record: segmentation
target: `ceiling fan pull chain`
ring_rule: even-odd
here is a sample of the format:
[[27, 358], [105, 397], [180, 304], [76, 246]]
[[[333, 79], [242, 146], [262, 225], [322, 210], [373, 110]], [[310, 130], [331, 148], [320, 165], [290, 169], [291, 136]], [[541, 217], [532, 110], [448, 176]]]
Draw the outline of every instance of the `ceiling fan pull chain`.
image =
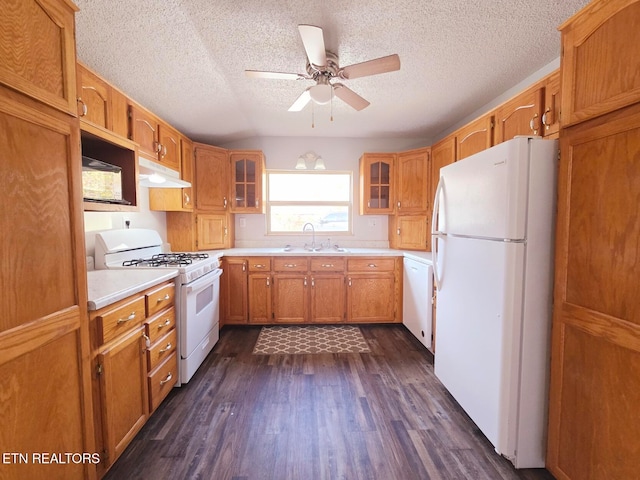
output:
[[333, 96], [334, 98], [333, 91], [333, 87], [331, 87], [330, 104], [330, 121], [333, 122]]
[[312, 128], [315, 128], [314, 117], [314, 102], [312, 102]]

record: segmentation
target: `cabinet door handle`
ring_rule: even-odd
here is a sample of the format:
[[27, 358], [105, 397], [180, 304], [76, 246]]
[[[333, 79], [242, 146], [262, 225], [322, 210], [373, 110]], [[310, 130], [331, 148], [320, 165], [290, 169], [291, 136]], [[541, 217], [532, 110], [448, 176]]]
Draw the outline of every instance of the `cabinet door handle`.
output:
[[165, 379], [161, 380], [160, 383], [161, 386], [169, 382], [172, 378], [172, 374], [173, 373], [169, 372]]
[[184, 197], [184, 204], [186, 205], [190, 205], [190, 196], [185, 192], [183, 193]]
[[397, 206], [400, 210], [401, 206], [401, 202], [399, 201], [397, 201]]
[[157, 303], [161, 303], [161, 302], [170, 300], [171, 296], [167, 293], [162, 297], [157, 299]]
[[159, 142], [155, 141], [154, 141], [153, 145], [156, 153], [160, 153], [162, 150], [162, 146]]
[[127, 322], [134, 320], [136, 316], [136, 311], [132, 312], [131, 313], [128, 317], [124, 318], [121, 318], [117, 320], [117, 324], [119, 324]]
[[227, 203], [227, 198], [225, 197], [223, 197], [223, 208], [226, 209], [227, 207], [228, 201]]
[[541, 119], [542, 123], [546, 128], [547, 129], [549, 129], [551, 124], [549, 123], [547, 123], [547, 114], [551, 112], [551, 111], [550, 107], [548, 107], [543, 114]]
[[255, 201], [255, 207], [258, 208], [259, 208], [259, 201], [257, 198]]
[[304, 283], [303, 284], [305, 288], [307, 285], [307, 278], [305, 275], [304, 279]]
[[88, 109], [86, 103], [80, 98], [82, 97], [78, 97], [77, 100], [77, 102], [81, 104], [82, 108], [82, 112], [80, 116], [83, 117], [87, 115], [88, 111]]
[[167, 155], [167, 149], [166, 145], [162, 145], [162, 150], [161, 157], [165, 158], [164, 157]]
[[172, 348], [172, 343], [168, 342], [165, 348], [159, 350], [159, 354], [162, 354], [166, 352], [171, 350], [173, 347]]
[[531, 118], [530, 123], [530, 128], [535, 136], [539, 132], [537, 131], [536, 122], [535, 120], [538, 118], [538, 114], [537, 113]]
[[348, 278], [348, 286], [351, 287], [352, 285], [352, 279], [350, 278]]
[[158, 325], [157, 328], [159, 330], [167, 326], [171, 325], [171, 321], [170, 319], [166, 319], [165, 322]]
[[266, 280], [266, 286], [269, 287], [270, 285], [270, 277], [267, 277]]
[[151, 347], [151, 341], [149, 337], [145, 334], [143, 334], [143, 338], [145, 339], [145, 345], [147, 349]]
[[397, 231], [397, 235], [400, 235], [400, 230], [398, 227]]
[[311, 287], [314, 288], [315, 286], [315, 280], [312, 276], [311, 281]]
[[242, 264], [242, 271], [245, 272], [246, 270], [246, 265], [244, 261]]
[[371, 263], [367, 265], [369, 266], [367, 267], [372, 268], [377, 268], [377, 265], [372, 263]]

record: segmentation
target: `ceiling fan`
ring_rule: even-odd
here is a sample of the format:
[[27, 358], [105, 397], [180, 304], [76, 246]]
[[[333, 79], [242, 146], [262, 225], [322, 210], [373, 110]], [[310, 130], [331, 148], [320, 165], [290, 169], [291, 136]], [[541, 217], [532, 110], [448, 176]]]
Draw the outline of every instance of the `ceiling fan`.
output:
[[341, 83], [332, 83], [333, 79], [347, 80], [399, 70], [400, 66], [399, 56], [395, 54], [344, 67], [339, 67], [337, 55], [325, 50], [324, 38], [322, 28], [311, 25], [299, 25], [298, 29], [308, 58], [306, 69], [307, 74], [249, 70], [245, 70], [246, 75], [254, 78], [308, 80], [314, 80], [317, 84], [307, 88], [295, 101], [288, 110], [293, 111], [301, 111], [311, 100], [319, 104], [326, 104], [332, 99], [333, 94], [355, 109], [359, 111], [367, 107], [370, 103], [352, 90]]

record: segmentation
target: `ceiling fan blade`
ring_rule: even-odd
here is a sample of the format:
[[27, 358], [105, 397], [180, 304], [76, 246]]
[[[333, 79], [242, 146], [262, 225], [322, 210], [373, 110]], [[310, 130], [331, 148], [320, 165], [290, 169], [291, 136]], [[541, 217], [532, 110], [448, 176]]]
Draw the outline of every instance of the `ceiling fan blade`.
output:
[[301, 111], [307, 104], [311, 99], [310, 92], [309, 94], [309, 89], [306, 89], [296, 100], [291, 106], [288, 111], [292, 112]]
[[341, 69], [339, 73], [340, 78], [351, 79], [384, 73], [399, 70], [400, 68], [400, 60], [397, 54], [391, 55], [368, 61], [348, 66]]
[[322, 28], [311, 25], [298, 25], [299, 31], [309, 62], [312, 66], [323, 67], [327, 65], [327, 60], [324, 40]]
[[334, 92], [336, 96], [356, 110], [359, 111], [365, 108], [371, 104], [362, 97], [347, 87], [340, 83], [333, 84]]
[[308, 77], [304, 75], [295, 73], [273, 72], [260, 71], [250, 70], [245, 70], [246, 76], [253, 78], [278, 79], [292, 80], [307, 79]]

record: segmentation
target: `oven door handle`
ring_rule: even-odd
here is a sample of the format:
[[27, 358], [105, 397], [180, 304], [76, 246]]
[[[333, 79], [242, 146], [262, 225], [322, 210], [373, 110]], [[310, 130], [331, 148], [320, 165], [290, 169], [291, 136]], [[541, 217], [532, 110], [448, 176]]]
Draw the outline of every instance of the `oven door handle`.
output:
[[215, 281], [214, 280], [220, 277], [222, 273], [222, 269], [217, 268], [209, 272], [205, 275], [190, 283], [185, 285], [187, 293], [191, 293], [195, 291], [198, 291], [211, 284]]

